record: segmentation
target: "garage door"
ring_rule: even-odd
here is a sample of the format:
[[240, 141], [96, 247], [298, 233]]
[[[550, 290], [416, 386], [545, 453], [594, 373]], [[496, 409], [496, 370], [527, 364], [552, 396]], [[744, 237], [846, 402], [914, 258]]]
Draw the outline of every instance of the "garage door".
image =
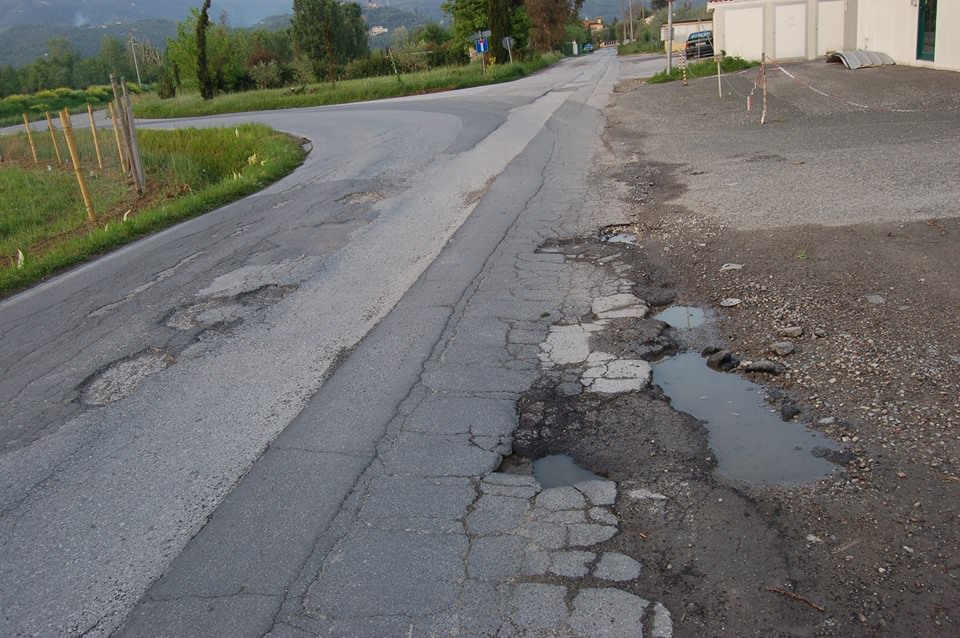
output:
[[806, 4], [792, 4], [776, 6], [775, 11], [774, 54], [777, 59], [806, 58]]
[[725, 14], [724, 49], [727, 55], [741, 57], [748, 60], [760, 60], [763, 52], [763, 7], [746, 8], [728, 9]]

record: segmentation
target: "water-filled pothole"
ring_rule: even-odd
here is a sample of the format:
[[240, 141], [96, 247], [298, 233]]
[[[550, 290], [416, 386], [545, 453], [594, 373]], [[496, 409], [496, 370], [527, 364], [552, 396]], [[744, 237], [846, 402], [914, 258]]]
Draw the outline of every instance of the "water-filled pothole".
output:
[[563, 486], [570, 486], [579, 483], [594, 480], [606, 480], [601, 477], [577, 465], [571, 456], [563, 454], [545, 456], [533, 462], [533, 475], [544, 489]]
[[688, 306], [673, 306], [661, 312], [652, 318], [665, 322], [675, 329], [691, 329], [701, 326], [705, 320], [705, 314], [702, 308]]
[[654, 365], [653, 380], [670, 398], [674, 408], [704, 422], [709, 432], [708, 442], [717, 459], [719, 473], [734, 480], [795, 485], [814, 481], [828, 477], [836, 466], [822, 457], [824, 450], [836, 450], [838, 446], [824, 436], [799, 424], [782, 422], [773, 412], [763, 397], [763, 388], [738, 375], [714, 371], [707, 367], [698, 353], [682, 353]]

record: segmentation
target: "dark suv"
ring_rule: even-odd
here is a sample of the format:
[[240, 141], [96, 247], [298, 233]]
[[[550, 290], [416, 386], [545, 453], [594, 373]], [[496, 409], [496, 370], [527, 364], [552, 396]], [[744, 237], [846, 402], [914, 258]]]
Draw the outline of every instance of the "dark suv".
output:
[[713, 35], [711, 30], [693, 32], [689, 35], [685, 45], [685, 58], [692, 59], [710, 57], [714, 56], [713, 39]]

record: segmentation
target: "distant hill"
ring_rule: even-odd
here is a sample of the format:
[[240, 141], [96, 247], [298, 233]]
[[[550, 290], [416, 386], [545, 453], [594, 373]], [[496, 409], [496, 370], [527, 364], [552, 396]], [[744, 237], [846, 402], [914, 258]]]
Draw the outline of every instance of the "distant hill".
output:
[[149, 43], [157, 48], [163, 48], [168, 38], [176, 35], [176, 23], [172, 21], [152, 19], [123, 24], [113, 24], [95, 27], [51, 26], [22, 26], [7, 28], [0, 33], [0, 66], [9, 65], [18, 68], [29, 64], [46, 53], [48, 41], [52, 38], [64, 38], [72, 42], [77, 53], [85, 58], [95, 56], [98, 52], [102, 38], [106, 35], [114, 36], [125, 39], [132, 34], [138, 41]]

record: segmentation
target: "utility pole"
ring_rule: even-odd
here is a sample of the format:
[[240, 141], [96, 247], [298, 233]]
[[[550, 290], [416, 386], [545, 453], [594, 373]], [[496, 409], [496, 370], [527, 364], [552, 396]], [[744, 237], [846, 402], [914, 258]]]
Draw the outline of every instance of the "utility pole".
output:
[[672, 72], [673, 40], [673, 21], [672, 0], [668, 0], [668, 20], [667, 45], [667, 72], [668, 74]]
[[628, 0], [629, 27], [630, 33], [630, 39], [632, 42], [635, 38], [634, 28], [633, 11], [633, 0]]
[[131, 33], [129, 36], [129, 42], [135, 65], [138, 86], [142, 86], [141, 78], [140, 73], [138, 61], [135, 46], [136, 43]]

